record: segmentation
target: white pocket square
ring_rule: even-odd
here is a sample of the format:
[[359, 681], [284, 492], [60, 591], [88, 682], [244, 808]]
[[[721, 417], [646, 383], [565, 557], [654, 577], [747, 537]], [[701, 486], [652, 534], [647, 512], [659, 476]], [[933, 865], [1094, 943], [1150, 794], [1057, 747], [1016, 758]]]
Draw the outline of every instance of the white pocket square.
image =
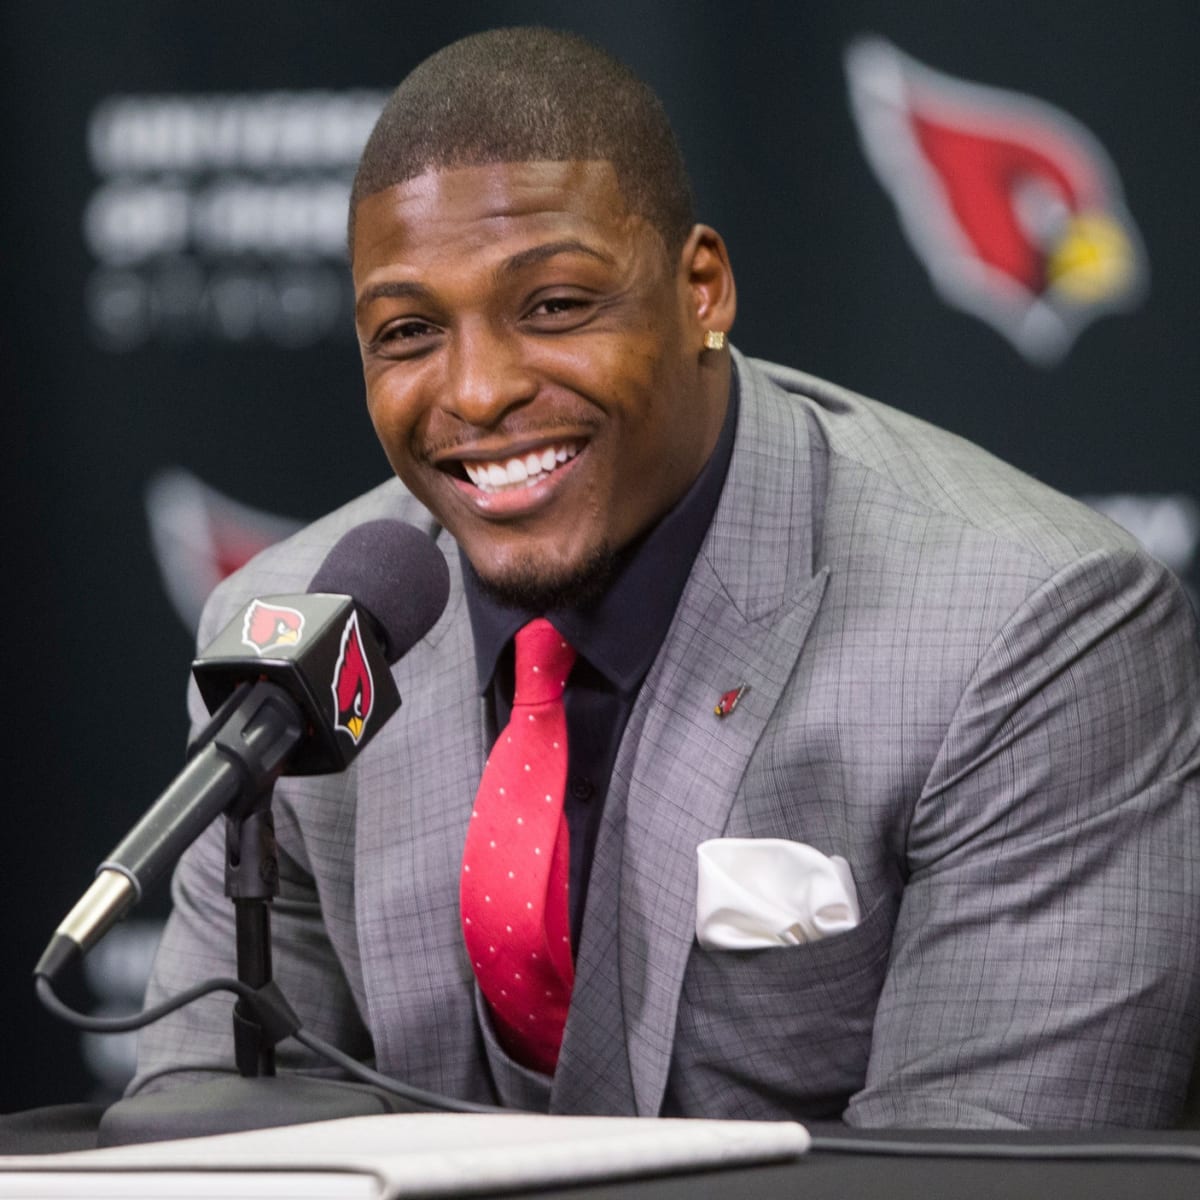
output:
[[827, 856], [807, 844], [779, 839], [726, 838], [706, 840], [697, 847], [699, 870], [696, 931], [699, 944], [706, 949], [748, 949], [801, 944], [853, 929], [860, 921], [860, 912], [856, 890], [848, 863], [840, 855]]

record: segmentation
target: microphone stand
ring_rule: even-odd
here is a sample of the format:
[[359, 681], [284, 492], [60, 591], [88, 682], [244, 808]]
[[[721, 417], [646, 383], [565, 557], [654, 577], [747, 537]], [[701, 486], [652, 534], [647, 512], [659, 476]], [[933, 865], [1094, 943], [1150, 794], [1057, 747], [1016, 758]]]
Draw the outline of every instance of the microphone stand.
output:
[[[277, 771], [258, 761], [239, 760], [246, 771], [246, 788], [226, 813], [225, 891], [235, 906], [237, 978], [256, 989], [253, 1002], [237, 999], [233, 1011], [234, 1056], [238, 1075], [123, 1099], [108, 1108], [99, 1124], [98, 1145], [121, 1145], [355, 1116], [417, 1110], [421, 1107], [369, 1084], [296, 1075], [276, 1076], [275, 1045], [302, 1025], [273, 979], [270, 931], [270, 903], [279, 892], [279, 872], [271, 802]], [[281, 706], [281, 723], [300, 718], [288, 701]], [[204, 746], [212, 735], [211, 725], [192, 752]]]
[[[225, 894], [232, 899], [235, 908], [237, 978], [258, 991], [273, 982], [270, 928], [270, 904], [279, 891], [279, 873], [271, 802], [274, 788], [270, 788], [254, 797], [247, 811], [226, 816]], [[235, 1003], [232, 1016], [236, 1067], [243, 1078], [275, 1076], [275, 1038], [268, 1037], [257, 1015], [240, 999]]]

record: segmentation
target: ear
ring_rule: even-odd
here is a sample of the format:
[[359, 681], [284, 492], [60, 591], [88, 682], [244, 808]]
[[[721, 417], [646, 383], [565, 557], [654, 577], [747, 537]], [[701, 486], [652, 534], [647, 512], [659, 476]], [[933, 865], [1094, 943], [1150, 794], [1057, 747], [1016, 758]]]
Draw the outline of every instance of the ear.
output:
[[694, 322], [700, 338], [708, 329], [728, 333], [733, 325], [736, 313], [736, 288], [727, 250], [722, 238], [712, 227], [696, 224], [690, 233], [681, 252], [680, 277], [688, 293], [688, 315]]

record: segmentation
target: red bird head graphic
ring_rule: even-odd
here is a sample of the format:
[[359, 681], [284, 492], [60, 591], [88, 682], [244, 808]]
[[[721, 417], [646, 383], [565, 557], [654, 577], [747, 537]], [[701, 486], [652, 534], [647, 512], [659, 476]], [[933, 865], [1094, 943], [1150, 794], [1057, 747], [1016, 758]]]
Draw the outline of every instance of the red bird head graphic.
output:
[[209, 593], [222, 580], [262, 550], [298, 529], [303, 522], [266, 513], [230, 499], [188, 472], [178, 467], [161, 470], [149, 483], [146, 494], [146, 508], [155, 556], [165, 587], [177, 613], [193, 633], [198, 624], [201, 610]]
[[304, 621], [304, 615], [291, 607], [270, 605], [255, 599], [246, 611], [243, 623], [242, 642], [260, 655], [268, 654], [277, 648], [297, 644], [302, 636]]
[[1097, 140], [1073, 118], [1043, 100], [959, 80], [923, 66], [880, 38], [861, 38], [852, 44], [845, 56], [852, 108], [868, 161], [895, 204], [905, 231], [944, 300], [993, 324], [1027, 359], [1046, 366], [1062, 359], [1081, 330], [1102, 312], [1134, 305], [1143, 295], [1147, 271], [1140, 237], [1124, 205], [1117, 173]]
[[335, 727], [348, 733], [356, 745], [360, 740], [374, 704], [372, 676], [364, 653], [356, 612], [352, 612], [343, 630], [341, 645], [332, 683], [333, 696], [336, 713]]

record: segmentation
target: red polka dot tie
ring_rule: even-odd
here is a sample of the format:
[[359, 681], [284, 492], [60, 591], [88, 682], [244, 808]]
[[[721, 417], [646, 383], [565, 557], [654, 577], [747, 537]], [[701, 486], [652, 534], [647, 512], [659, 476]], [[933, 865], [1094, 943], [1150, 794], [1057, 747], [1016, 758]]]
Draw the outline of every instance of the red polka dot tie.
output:
[[538, 618], [515, 635], [515, 689], [511, 718], [492, 750], [483, 773], [466, 839], [460, 893], [464, 937], [479, 985], [491, 1009], [495, 1030], [506, 1050], [521, 1063], [551, 1075], [556, 1067], [574, 976], [568, 909], [569, 835], [562, 807], [567, 768], [567, 742], [563, 692], [576, 653], [547, 620]]

